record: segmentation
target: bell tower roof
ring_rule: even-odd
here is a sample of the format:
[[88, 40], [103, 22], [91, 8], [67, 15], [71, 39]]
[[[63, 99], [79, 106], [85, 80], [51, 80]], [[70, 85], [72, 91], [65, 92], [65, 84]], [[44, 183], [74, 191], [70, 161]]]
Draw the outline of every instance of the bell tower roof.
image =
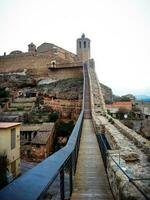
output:
[[82, 32], [81, 38], [85, 38], [85, 34], [83, 33]]

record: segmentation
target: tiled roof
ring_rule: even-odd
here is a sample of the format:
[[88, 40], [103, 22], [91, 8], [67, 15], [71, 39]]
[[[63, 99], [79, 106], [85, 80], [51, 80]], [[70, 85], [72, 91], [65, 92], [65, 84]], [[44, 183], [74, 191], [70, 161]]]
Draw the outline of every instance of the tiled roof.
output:
[[31, 143], [34, 144], [46, 144], [48, 140], [48, 139], [50, 136], [52, 132], [51, 131], [48, 131], [44, 132], [38, 132], [36, 136], [32, 139]]
[[54, 125], [54, 123], [45, 123], [41, 124], [35, 124], [31, 125], [33, 124], [23, 125], [21, 127], [21, 131], [32, 131], [30, 132], [34, 131], [32, 132], [37, 131], [51, 131], [53, 129]]
[[5, 122], [0, 122], [0, 129], [3, 129], [12, 127], [22, 124], [20, 123]]
[[130, 101], [128, 102], [113, 102], [113, 104], [106, 104], [106, 107], [109, 108], [122, 108], [131, 109], [132, 107], [132, 102]]

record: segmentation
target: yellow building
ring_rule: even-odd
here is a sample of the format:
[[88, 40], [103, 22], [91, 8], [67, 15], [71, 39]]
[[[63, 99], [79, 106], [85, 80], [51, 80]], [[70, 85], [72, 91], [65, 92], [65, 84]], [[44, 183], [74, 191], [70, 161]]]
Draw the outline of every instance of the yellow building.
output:
[[16, 123], [0, 122], [0, 154], [4, 154], [4, 152], [7, 156], [8, 162], [8, 169], [11, 174], [12, 172], [13, 178], [14, 178], [20, 174], [20, 125], [21, 125], [20, 123]]

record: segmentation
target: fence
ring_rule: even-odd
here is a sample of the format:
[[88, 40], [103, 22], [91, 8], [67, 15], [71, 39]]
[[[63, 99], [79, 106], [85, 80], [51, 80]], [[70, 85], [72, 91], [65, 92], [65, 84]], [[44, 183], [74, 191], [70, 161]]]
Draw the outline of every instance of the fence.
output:
[[124, 170], [121, 166], [120, 163], [120, 153], [118, 153], [119, 162], [116, 161], [110, 153], [108, 155], [108, 150], [111, 150], [110, 146], [104, 134], [96, 134], [98, 143], [99, 143], [100, 150], [102, 155], [102, 158], [103, 160], [106, 173], [107, 173], [107, 165], [108, 157], [113, 160], [113, 161], [117, 167], [121, 170], [124, 175], [128, 178], [129, 182], [131, 182], [137, 189], [145, 198], [146, 200], [150, 200], [150, 196], [149, 198], [148, 196], [145, 191], [144, 191], [140, 188], [141, 187], [137, 185], [136, 181], [150, 181], [150, 178], [131, 178]]

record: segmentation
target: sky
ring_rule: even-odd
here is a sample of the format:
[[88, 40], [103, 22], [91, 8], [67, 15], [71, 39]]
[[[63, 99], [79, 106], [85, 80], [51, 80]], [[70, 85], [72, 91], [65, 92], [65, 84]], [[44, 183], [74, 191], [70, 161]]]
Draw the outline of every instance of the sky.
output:
[[3, 55], [5, 51], [8, 55], [11, 51], [16, 50], [27, 51], [27, 45], [32, 42], [37, 46], [38, 46], [44, 42], [49, 42], [75, 53], [76, 53], [76, 40], [83, 32], [91, 41], [91, 56], [95, 61], [96, 71], [100, 82], [112, 88], [114, 94], [118, 95], [122, 95], [131, 93], [135, 95], [138, 94], [143, 94], [150, 95], [150, 0], [0, 0], [0, 55]]

